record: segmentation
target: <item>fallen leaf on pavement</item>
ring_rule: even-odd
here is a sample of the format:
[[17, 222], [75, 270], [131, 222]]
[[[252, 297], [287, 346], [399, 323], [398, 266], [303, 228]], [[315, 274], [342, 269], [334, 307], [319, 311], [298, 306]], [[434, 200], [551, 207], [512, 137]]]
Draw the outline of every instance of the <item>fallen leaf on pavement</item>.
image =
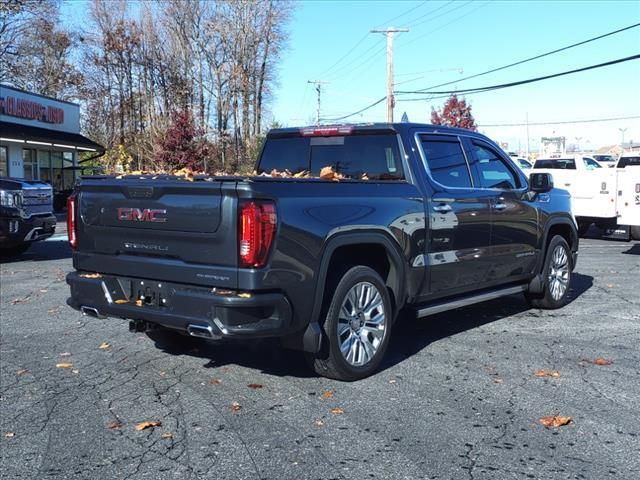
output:
[[234, 401], [231, 405], [231, 409], [236, 412], [241, 410], [242, 407], [238, 402]]
[[28, 370], [24, 369], [19, 369], [14, 373], [19, 376], [24, 374], [28, 372]]
[[46, 293], [49, 291], [46, 289], [40, 289], [40, 291], [39, 289], [40, 293]]
[[493, 382], [499, 384], [503, 383], [503, 379], [499, 378], [495, 378], [494, 377]]
[[344, 414], [344, 410], [341, 408], [338, 407], [331, 409], [331, 413], [335, 415], [340, 415]]
[[252, 389], [259, 389], [263, 388], [263, 385], [254, 383], [250, 383], [252, 384], [248, 384], [247, 386]]
[[73, 368], [73, 364], [71, 363], [57, 363], [56, 366], [56, 368], [61, 368], [68, 369]]
[[102, 342], [98, 348], [104, 350], [110, 348], [110, 344], [106, 342]]
[[15, 298], [10, 301], [11, 305], [15, 305], [22, 302], [24, 299], [19, 298]]
[[539, 377], [559, 377], [560, 373], [557, 371], [538, 370], [534, 372], [534, 376]]
[[222, 383], [222, 381], [221, 380], [217, 378], [212, 378], [209, 383], [213, 385], [218, 385]]
[[175, 436], [173, 434], [169, 432], [164, 432], [166, 433], [162, 433], [161, 438], [164, 439], [171, 439]]
[[79, 369], [73, 369], [72, 372], [74, 374], [79, 374]]
[[15, 436], [15, 433], [13, 432], [7, 432], [3, 435], [7, 438], [11, 438]]
[[91, 274], [81, 274], [80, 277], [84, 278], [93, 279], [97, 279], [102, 277], [102, 275], [98, 273], [93, 273]]
[[137, 424], [134, 427], [136, 431], [142, 431], [149, 428], [152, 428], [161, 426], [161, 422], [159, 421], [145, 421]]
[[563, 416], [556, 415], [552, 416], [546, 416], [539, 419], [539, 421], [543, 426], [547, 427], [552, 427], [556, 428], [558, 427], [567, 425], [572, 422], [572, 417], [568, 416]]
[[318, 419], [314, 421], [314, 424], [317, 426], [323, 426], [324, 424], [324, 422], [320, 419]]
[[599, 358], [594, 360], [590, 363], [592, 363], [595, 365], [597, 365], [604, 366], [609, 365], [613, 363], [611, 360], [608, 360], [603, 358]]
[[121, 423], [116, 421], [109, 424], [107, 428], [112, 429], [117, 429], [121, 428], [122, 424]]
[[397, 383], [397, 380], [395, 379], [391, 379], [387, 382], [390, 384], [394, 384]]
[[326, 391], [321, 394], [321, 396], [322, 398], [327, 399], [333, 398], [334, 394], [333, 391]]
[[48, 310], [47, 313], [52, 314], [54, 314], [59, 313], [60, 309], [60, 307], [55, 307]]
[[58, 354], [60, 355], [58, 356], [65, 357], [71, 356], [71, 352], [62, 352]]

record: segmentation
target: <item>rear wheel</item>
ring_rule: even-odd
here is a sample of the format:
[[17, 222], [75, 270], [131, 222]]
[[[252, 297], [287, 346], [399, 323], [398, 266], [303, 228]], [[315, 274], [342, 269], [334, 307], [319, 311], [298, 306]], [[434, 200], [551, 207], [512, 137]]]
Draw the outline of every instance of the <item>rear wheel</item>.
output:
[[367, 266], [357, 266], [348, 270], [340, 280], [333, 293], [324, 324], [324, 331], [328, 346], [321, 355], [311, 357], [310, 362], [313, 368], [319, 375], [340, 380], [351, 381], [367, 377], [376, 371], [383, 357], [389, 343], [392, 312], [390, 297], [384, 282], [377, 272]]
[[560, 308], [568, 303], [568, 295], [571, 284], [572, 274], [572, 262], [570, 249], [566, 241], [563, 237], [556, 235], [551, 240], [547, 249], [543, 270], [545, 284], [543, 293], [539, 295], [534, 295], [528, 294], [527, 298], [533, 307], [544, 309], [555, 309]]

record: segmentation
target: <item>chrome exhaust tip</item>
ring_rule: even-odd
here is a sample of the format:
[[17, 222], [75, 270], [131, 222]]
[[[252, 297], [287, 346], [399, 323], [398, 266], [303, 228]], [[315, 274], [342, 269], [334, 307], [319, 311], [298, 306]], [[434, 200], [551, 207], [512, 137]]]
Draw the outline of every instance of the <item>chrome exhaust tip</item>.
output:
[[90, 316], [96, 318], [106, 318], [102, 315], [100, 315], [97, 309], [93, 307], [84, 306], [80, 306], [80, 310], [84, 316]]
[[208, 325], [204, 325], [188, 324], [187, 330], [190, 336], [205, 338], [214, 338], [214, 335], [212, 327]]

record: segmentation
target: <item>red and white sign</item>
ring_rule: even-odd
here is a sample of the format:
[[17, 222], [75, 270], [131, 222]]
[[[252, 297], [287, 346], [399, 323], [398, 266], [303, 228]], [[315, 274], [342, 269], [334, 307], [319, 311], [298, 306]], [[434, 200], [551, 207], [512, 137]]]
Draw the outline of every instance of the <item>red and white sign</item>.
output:
[[39, 121], [49, 123], [64, 124], [64, 110], [60, 108], [51, 105], [47, 106], [37, 102], [25, 99], [17, 98], [13, 96], [8, 96], [4, 97], [0, 97], [0, 114]]

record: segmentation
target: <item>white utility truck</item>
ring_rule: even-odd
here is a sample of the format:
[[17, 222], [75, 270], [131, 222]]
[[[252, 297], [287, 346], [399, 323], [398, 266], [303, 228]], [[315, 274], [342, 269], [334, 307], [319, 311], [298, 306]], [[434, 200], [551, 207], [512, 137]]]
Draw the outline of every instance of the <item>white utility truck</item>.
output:
[[[604, 168], [592, 158], [578, 155], [558, 158], [538, 158], [532, 168], [536, 171], [552, 173], [555, 186], [569, 191], [572, 197], [572, 210], [578, 224], [579, 234], [584, 235], [592, 224], [605, 231], [605, 237], [626, 240], [640, 240], [640, 162], [618, 163], [620, 168]], [[621, 159], [628, 156], [623, 155]]]

